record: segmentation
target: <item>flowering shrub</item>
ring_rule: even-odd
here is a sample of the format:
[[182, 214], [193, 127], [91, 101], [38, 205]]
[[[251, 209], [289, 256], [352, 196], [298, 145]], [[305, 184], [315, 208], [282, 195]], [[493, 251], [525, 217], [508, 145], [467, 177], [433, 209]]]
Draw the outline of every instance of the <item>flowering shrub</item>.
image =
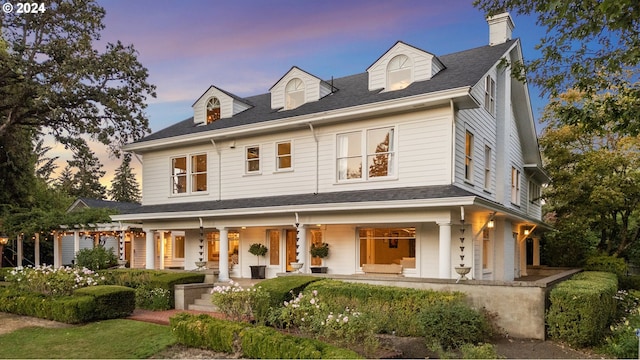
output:
[[617, 314], [624, 314], [615, 325], [610, 325], [611, 334], [605, 338], [605, 343], [600, 349], [600, 351], [616, 358], [635, 358], [638, 354], [638, 340], [634, 330], [640, 328], [640, 306], [638, 303], [638, 296], [640, 296], [640, 291], [633, 291], [627, 292], [621, 289], [615, 297], [618, 302], [619, 309]]
[[85, 268], [76, 268], [66, 267], [54, 268], [48, 265], [33, 267], [18, 267], [13, 270], [6, 276], [6, 280], [10, 282], [19, 289], [25, 291], [41, 293], [45, 295], [71, 295], [75, 289], [102, 284], [105, 279], [101, 276], [90, 270]]
[[371, 353], [376, 350], [379, 344], [375, 336], [377, 327], [368, 316], [347, 307], [343, 311], [336, 313], [330, 311], [329, 307], [318, 295], [318, 291], [314, 290], [307, 293], [300, 293], [289, 302], [285, 301], [278, 315], [276, 325], [292, 330], [296, 330], [308, 335], [345, 346], [362, 345], [364, 353]]
[[143, 286], [135, 288], [135, 294], [136, 306], [143, 309], [154, 310], [166, 310], [171, 309], [171, 302], [170, 304], [171, 293], [169, 290], [161, 288], [155, 287]]
[[263, 323], [269, 310], [269, 294], [260, 287], [253, 286], [249, 288], [245, 289], [236, 282], [230, 281], [229, 286], [216, 286], [211, 290], [212, 298], [212, 303], [217, 306], [220, 311], [233, 321], [253, 321]]

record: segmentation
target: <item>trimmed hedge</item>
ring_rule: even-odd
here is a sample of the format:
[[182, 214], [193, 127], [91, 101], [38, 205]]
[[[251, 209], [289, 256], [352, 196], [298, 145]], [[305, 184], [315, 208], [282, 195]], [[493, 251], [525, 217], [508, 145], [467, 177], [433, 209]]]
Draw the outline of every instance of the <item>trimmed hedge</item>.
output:
[[[133, 310], [135, 300], [132, 296], [133, 290], [125, 287], [115, 286], [95, 286], [90, 288], [79, 289], [71, 296], [53, 297], [35, 293], [29, 293], [9, 287], [0, 287], [0, 311], [10, 313], [35, 317], [73, 324], [84, 323], [104, 319], [116, 318], [128, 316]], [[124, 313], [129, 309], [129, 313]]]
[[400, 336], [425, 336], [417, 315], [426, 307], [442, 303], [446, 304], [462, 302], [466, 299], [465, 293], [417, 289], [354, 283], [326, 279], [308, 284], [306, 291], [317, 290], [319, 297], [330, 299], [330, 303], [336, 306], [332, 311], [341, 312], [347, 307], [362, 312], [366, 312], [368, 316], [375, 317], [374, 321], [379, 327], [379, 333], [394, 333]]
[[284, 302], [285, 301], [289, 301], [300, 292], [301, 292], [311, 283], [321, 280], [321, 278], [310, 276], [305, 276], [294, 275], [290, 276], [278, 277], [262, 281], [256, 286], [259, 286], [269, 294], [270, 298], [271, 307], [282, 307]]
[[583, 347], [595, 345], [603, 339], [609, 326], [615, 317], [616, 309], [616, 303], [614, 297], [617, 292], [618, 282], [615, 274], [606, 272], [583, 272], [576, 275], [570, 279], [557, 285], [550, 293], [550, 307], [546, 315], [549, 337], [568, 342], [571, 345]]
[[623, 276], [618, 276], [619, 288], [621, 290], [640, 290], [640, 275], [628, 275]]
[[607, 272], [617, 274], [615, 275], [621, 276], [627, 273], [628, 269], [628, 266], [623, 258], [605, 255], [600, 255], [596, 256], [592, 256], [587, 259], [584, 268], [587, 271]]
[[296, 337], [291, 335], [283, 334], [272, 328], [261, 326], [253, 326], [249, 324], [229, 321], [213, 318], [207, 315], [193, 315], [182, 313], [171, 318], [170, 323], [172, 330], [178, 342], [190, 347], [201, 347], [227, 353], [239, 353], [248, 358], [289, 358], [293, 359], [308, 358], [361, 358], [358, 354], [350, 350], [340, 348], [312, 339]]

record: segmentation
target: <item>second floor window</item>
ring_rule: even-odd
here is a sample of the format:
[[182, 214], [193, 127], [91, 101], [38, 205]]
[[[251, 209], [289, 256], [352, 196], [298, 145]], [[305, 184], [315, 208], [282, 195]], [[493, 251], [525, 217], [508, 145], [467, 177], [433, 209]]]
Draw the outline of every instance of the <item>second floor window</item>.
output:
[[292, 160], [291, 141], [287, 141], [285, 142], [281, 142], [276, 144], [276, 152], [277, 150], [276, 159], [276, 170], [288, 170], [292, 169]]
[[[337, 174], [338, 180], [363, 179], [369, 179], [377, 177], [385, 177], [394, 175], [395, 147], [394, 128], [380, 128], [364, 131], [360, 131], [338, 134], [337, 139]], [[363, 171], [363, 166], [367, 167], [367, 171]]]
[[491, 186], [491, 162], [492, 152], [490, 147], [489, 146], [485, 146], [485, 155], [484, 184], [484, 189], [489, 190], [490, 190]]
[[207, 154], [198, 154], [189, 156], [177, 157], [171, 159], [172, 168], [171, 181], [172, 194], [182, 194], [190, 192], [193, 193], [207, 191]]
[[484, 106], [487, 111], [491, 114], [495, 116], [495, 107], [496, 85], [495, 80], [488, 75], [485, 81], [485, 101]]
[[246, 148], [246, 167], [245, 169], [246, 173], [260, 173], [260, 146], [250, 146]]
[[305, 99], [304, 82], [298, 78], [294, 78], [287, 83], [285, 90], [285, 110], [293, 109], [298, 107], [303, 104]]
[[473, 155], [474, 139], [474, 135], [470, 132], [466, 130], [465, 143], [465, 172], [464, 176], [466, 181], [473, 181]]
[[213, 97], [214, 98], [209, 99], [207, 103], [207, 107], [206, 111], [207, 111], [206, 123], [209, 124], [221, 118], [220, 106], [220, 102], [217, 98]]
[[529, 184], [529, 190], [528, 194], [529, 202], [536, 205], [540, 205], [541, 191], [541, 190], [540, 186], [532, 181], [530, 181]]
[[520, 205], [520, 171], [514, 167], [512, 167], [511, 184], [511, 202], [516, 205]]
[[411, 82], [412, 74], [412, 68], [410, 59], [405, 55], [398, 55], [390, 60], [387, 69], [387, 90], [398, 90], [406, 88]]

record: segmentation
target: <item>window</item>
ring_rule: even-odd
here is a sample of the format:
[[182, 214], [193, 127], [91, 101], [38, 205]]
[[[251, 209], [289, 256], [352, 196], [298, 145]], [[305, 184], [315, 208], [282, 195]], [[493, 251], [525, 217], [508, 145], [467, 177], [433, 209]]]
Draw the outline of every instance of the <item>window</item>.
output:
[[305, 99], [304, 83], [300, 78], [296, 78], [289, 81], [286, 86], [285, 91], [285, 110], [296, 108], [303, 104]]
[[484, 177], [484, 189], [489, 190], [491, 187], [491, 163], [492, 151], [490, 147], [489, 146], [485, 146], [485, 156]]
[[529, 190], [528, 194], [529, 202], [533, 204], [540, 205], [541, 191], [541, 189], [539, 185], [531, 181], [529, 183]]
[[465, 143], [465, 173], [464, 175], [466, 180], [471, 182], [473, 179], [473, 155], [474, 139], [474, 135], [470, 132], [466, 130]]
[[260, 169], [260, 150], [259, 146], [250, 146], [246, 148], [246, 173], [259, 173]]
[[206, 121], [208, 125], [216, 120], [220, 119], [221, 115], [220, 110], [220, 102], [217, 98], [213, 97], [214, 98], [209, 99], [207, 103], [207, 107], [206, 112], [207, 110]]
[[199, 154], [197, 155], [191, 155], [189, 164], [187, 161], [188, 157], [187, 156], [172, 158], [172, 169], [171, 182], [172, 194], [182, 194], [187, 193], [190, 188], [190, 193], [203, 192], [207, 191], [207, 154]]
[[179, 259], [184, 259], [185, 255], [185, 236], [183, 235], [176, 235], [174, 238], [174, 248], [173, 257]]
[[398, 90], [406, 88], [411, 82], [412, 74], [411, 60], [405, 55], [398, 55], [390, 60], [387, 69], [387, 90]]
[[364, 263], [375, 264], [388, 264], [395, 263], [403, 265], [403, 268], [415, 268], [416, 243], [415, 238], [415, 227], [407, 227], [405, 228], [363, 228], [359, 230], [360, 248], [360, 256], [359, 263], [361, 267]]
[[292, 168], [292, 159], [291, 144], [290, 140], [285, 142], [281, 142], [276, 144], [276, 152], [277, 150], [276, 159], [276, 170], [287, 170]]
[[482, 266], [484, 270], [486, 270], [490, 269], [491, 252], [490, 229], [486, 228], [484, 229], [483, 230], [483, 243], [482, 262]]
[[280, 230], [268, 230], [269, 244], [269, 251], [270, 265], [280, 265]]
[[485, 99], [484, 106], [487, 111], [491, 114], [495, 116], [495, 105], [496, 85], [494, 80], [488, 75], [485, 82]]
[[511, 202], [514, 204], [519, 205], [520, 203], [520, 171], [518, 170], [514, 167], [512, 167], [511, 182]]
[[[387, 177], [394, 174], [395, 147], [394, 128], [381, 128], [379, 129], [371, 129], [364, 132], [360, 131], [341, 134], [337, 135], [338, 155], [337, 160], [338, 180], [362, 179], [364, 175], [368, 179], [379, 177]], [[362, 167], [365, 162], [368, 170], [364, 174]], [[363, 154], [363, 142], [366, 144], [365, 151]]]

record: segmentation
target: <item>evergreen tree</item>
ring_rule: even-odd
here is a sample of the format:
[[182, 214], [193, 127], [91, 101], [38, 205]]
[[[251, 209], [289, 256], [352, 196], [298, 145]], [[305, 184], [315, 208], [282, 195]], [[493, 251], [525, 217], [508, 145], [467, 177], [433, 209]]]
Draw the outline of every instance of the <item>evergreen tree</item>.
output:
[[103, 166], [93, 152], [85, 145], [81, 145], [74, 153], [74, 158], [68, 161], [69, 166], [77, 168], [77, 171], [74, 176], [74, 181], [75, 185], [70, 194], [75, 197], [84, 197], [98, 199], [104, 199], [106, 196], [106, 187], [100, 183], [100, 179], [105, 175], [105, 171], [101, 169]]
[[108, 192], [108, 194], [112, 200], [117, 201], [126, 202], [139, 203], [141, 198], [140, 189], [130, 166], [131, 160], [131, 155], [128, 153], [123, 156], [123, 160], [120, 166], [116, 169], [114, 177], [111, 182], [111, 188]]
[[34, 147], [34, 151], [36, 158], [36, 176], [41, 179], [47, 184], [51, 184], [52, 180], [51, 175], [57, 167], [55, 161], [60, 157], [56, 156], [52, 158], [46, 157], [46, 153], [51, 150], [51, 146], [44, 146], [44, 139], [38, 139]]
[[62, 172], [58, 178], [56, 182], [55, 187], [59, 190], [68, 195], [74, 193], [76, 186], [75, 187], [74, 174], [68, 164]]

